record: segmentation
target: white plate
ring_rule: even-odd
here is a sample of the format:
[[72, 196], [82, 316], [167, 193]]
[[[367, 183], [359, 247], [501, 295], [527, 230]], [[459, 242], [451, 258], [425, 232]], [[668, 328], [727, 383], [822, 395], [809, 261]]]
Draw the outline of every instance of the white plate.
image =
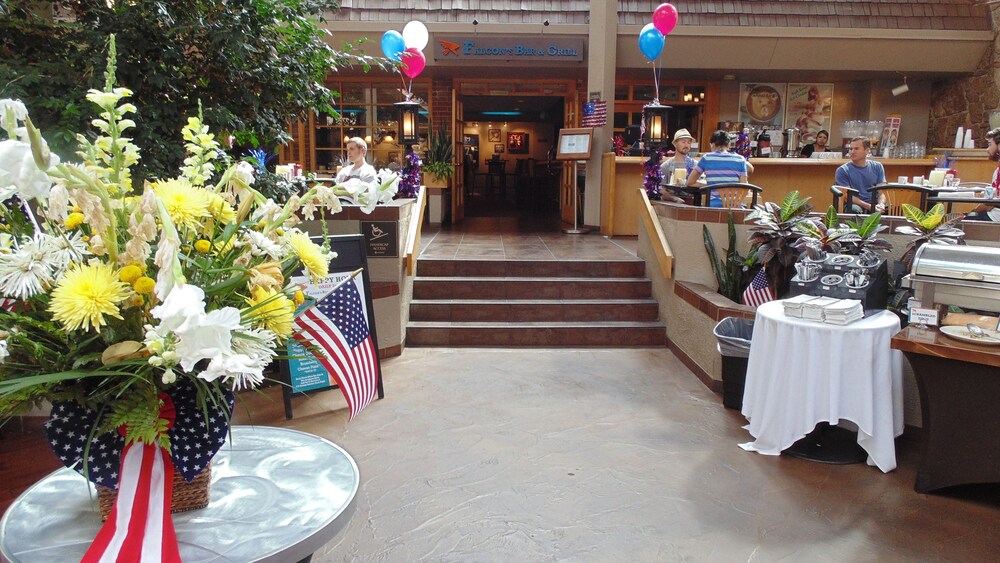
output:
[[976, 338], [972, 337], [968, 329], [963, 326], [941, 326], [940, 331], [945, 335], [955, 339], [977, 344], [986, 345], [1000, 345], [1000, 332], [988, 329], [983, 329], [984, 333], [994, 338]]

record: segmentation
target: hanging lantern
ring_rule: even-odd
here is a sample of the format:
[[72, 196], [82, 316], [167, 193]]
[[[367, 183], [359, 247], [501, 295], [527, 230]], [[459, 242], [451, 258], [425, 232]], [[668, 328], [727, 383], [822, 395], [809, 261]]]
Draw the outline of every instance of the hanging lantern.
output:
[[410, 101], [405, 101], [394, 104], [399, 110], [399, 132], [397, 142], [402, 145], [411, 145], [419, 143], [418, 125], [418, 112], [420, 104]]
[[644, 125], [644, 136], [643, 140], [647, 148], [657, 149], [667, 145], [669, 142], [669, 136], [667, 128], [667, 114], [672, 107], [655, 104], [651, 104], [644, 107], [642, 117]]

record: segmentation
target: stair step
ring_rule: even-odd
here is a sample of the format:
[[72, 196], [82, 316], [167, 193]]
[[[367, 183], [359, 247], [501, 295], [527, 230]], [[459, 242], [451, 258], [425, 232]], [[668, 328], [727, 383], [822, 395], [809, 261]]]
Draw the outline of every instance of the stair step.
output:
[[410, 321], [452, 321], [535, 322], [558, 321], [562, 322], [609, 321], [653, 321], [657, 319], [658, 303], [651, 299], [628, 299], [594, 300], [575, 299], [571, 300], [511, 300], [503, 301], [481, 300], [411, 300]]
[[450, 277], [415, 277], [413, 288], [413, 298], [418, 300], [441, 299], [598, 299], [606, 298], [623, 299], [647, 298], [652, 295], [651, 282], [646, 278], [588, 278], [570, 277], [528, 278]]
[[485, 322], [435, 322], [411, 321], [407, 326], [406, 346], [495, 347], [658, 347], [666, 344], [666, 326], [660, 322], [578, 322], [574, 323], [542, 322], [493, 323]]
[[643, 277], [645, 270], [645, 262], [638, 260], [603, 261], [566, 260], [476, 260], [430, 259], [420, 258], [417, 264], [417, 277], [428, 277], [458, 276], [463, 277], [585, 277], [611, 278], [618, 277]]

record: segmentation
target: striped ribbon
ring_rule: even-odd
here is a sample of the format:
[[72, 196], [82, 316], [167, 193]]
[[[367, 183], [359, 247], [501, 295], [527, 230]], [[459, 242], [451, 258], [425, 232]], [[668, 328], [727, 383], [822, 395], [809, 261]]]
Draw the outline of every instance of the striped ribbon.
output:
[[[109, 516], [81, 561], [83, 563], [172, 563], [181, 561], [177, 540], [170, 513], [174, 467], [167, 451], [155, 445], [136, 442], [126, 446], [123, 452], [117, 498]], [[159, 418], [168, 420], [168, 428], [173, 426], [175, 415], [173, 401], [164, 393], [160, 397], [163, 402]]]

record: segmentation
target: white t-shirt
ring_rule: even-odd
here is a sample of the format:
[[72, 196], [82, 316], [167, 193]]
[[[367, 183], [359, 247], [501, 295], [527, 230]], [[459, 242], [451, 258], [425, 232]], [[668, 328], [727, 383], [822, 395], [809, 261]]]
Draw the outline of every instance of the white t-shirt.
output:
[[373, 166], [367, 163], [363, 163], [359, 168], [352, 164], [345, 166], [338, 173], [335, 180], [338, 184], [343, 183], [350, 179], [355, 178], [367, 183], [375, 182], [377, 179], [377, 173]]

